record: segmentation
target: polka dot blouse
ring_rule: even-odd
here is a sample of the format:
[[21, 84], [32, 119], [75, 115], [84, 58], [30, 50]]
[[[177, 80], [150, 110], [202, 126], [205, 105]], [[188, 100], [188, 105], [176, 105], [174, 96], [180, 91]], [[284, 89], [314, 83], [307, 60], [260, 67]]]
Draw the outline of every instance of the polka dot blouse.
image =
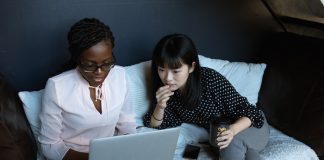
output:
[[[241, 96], [224, 76], [212, 69], [202, 67], [201, 72], [202, 80], [201, 78], [202, 91], [202, 95], [201, 100], [199, 106], [194, 109], [190, 110], [185, 108], [180, 99], [180, 95], [179, 91], [175, 91], [174, 95], [170, 97], [166, 107], [164, 115], [163, 120], [160, 126], [155, 128], [160, 129], [175, 127], [179, 126], [183, 123], [187, 123], [194, 124], [209, 130], [209, 120], [215, 116], [220, 114], [226, 116], [232, 121], [234, 121], [241, 117], [248, 117], [252, 122], [252, 126], [257, 128], [261, 128], [263, 124], [264, 120], [262, 115], [262, 111], [255, 106], [250, 104], [245, 97]], [[147, 113], [144, 117], [144, 125], [150, 127], [150, 119], [153, 111]]]

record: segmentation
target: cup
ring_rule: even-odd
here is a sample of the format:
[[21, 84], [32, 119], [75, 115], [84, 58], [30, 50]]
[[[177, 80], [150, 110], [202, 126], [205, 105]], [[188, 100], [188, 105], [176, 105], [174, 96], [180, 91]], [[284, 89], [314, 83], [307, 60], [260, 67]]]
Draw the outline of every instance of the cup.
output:
[[209, 142], [212, 147], [213, 153], [217, 155], [219, 158], [219, 146], [217, 144], [216, 140], [219, 135], [220, 137], [220, 134], [228, 129], [229, 129], [230, 122], [227, 118], [219, 116], [214, 118], [209, 121], [210, 126], [209, 141]]

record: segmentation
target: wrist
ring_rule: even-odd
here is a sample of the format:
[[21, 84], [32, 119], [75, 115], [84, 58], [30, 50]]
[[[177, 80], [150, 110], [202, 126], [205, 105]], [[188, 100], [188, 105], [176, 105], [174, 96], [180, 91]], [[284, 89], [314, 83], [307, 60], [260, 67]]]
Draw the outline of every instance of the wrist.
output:
[[230, 124], [229, 129], [233, 134], [234, 137], [236, 134], [237, 134], [235, 128], [234, 130], [235, 126], [234, 128], [232, 124], [231, 126]]
[[164, 113], [164, 109], [162, 109], [162, 110], [157, 107], [156, 108], [152, 114], [152, 118], [157, 121], [162, 121], [163, 119]]
[[161, 119], [155, 117], [154, 113], [153, 112], [152, 117], [153, 119], [157, 121], [162, 121], [163, 120], [163, 116]]
[[156, 104], [156, 109], [164, 111], [163, 110], [166, 108], [158, 104]]

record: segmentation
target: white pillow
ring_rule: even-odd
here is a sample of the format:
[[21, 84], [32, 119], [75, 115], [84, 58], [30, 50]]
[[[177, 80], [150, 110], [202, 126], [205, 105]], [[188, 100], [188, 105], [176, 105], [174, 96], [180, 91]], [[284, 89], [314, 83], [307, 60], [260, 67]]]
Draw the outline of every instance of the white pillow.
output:
[[256, 64], [256, 63], [234, 62], [230, 62], [226, 60], [213, 59], [205, 57], [206, 56], [199, 55], [199, 59], [201, 66], [211, 68], [217, 71], [228, 79], [229, 81], [239, 93], [243, 96], [247, 98], [250, 103], [255, 105], [256, 104], [258, 100], [258, 96], [262, 81], [263, 74], [266, 67], [266, 64], [262, 63]]
[[135, 114], [136, 124], [139, 126], [143, 126], [143, 119], [144, 114], [148, 111], [150, 103], [148, 91], [149, 91], [148, 86], [149, 88], [150, 80], [150, 71], [151, 61], [146, 61], [140, 63], [125, 67], [126, 71], [127, 79], [133, 106], [135, 107]]
[[18, 94], [20, 98], [23, 103], [23, 107], [27, 118], [30, 124], [32, 130], [34, 134], [37, 145], [39, 150], [37, 159], [39, 160], [43, 160], [44, 158], [43, 154], [42, 154], [38, 138], [40, 131], [40, 122], [39, 115], [41, 111], [42, 98], [44, 90], [42, 89], [43, 90], [35, 91], [30, 91], [32, 92], [26, 91], [22, 91], [18, 93]]
[[26, 114], [28, 120], [31, 126], [33, 132], [36, 138], [38, 137], [40, 128], [40, 121], [39, 116], [41, 109], [42, 98], [44, 90], [42, 89], [43, 90], [35, 91], [30, 91], [32, 92], [27, 91], [23, 91], [18, 93], [18, 94], [20, 98], [23, 103], [23, 107]]
[[[266, 67], [266, 64], [258, 64], [239, 62], [230, 62], [225, 60], [213, 59], [209, 58], [199, 55], [201, 66], [210, 68], [214, 69], [226, 77], [241, 95], [247, 98], [250, 103], [255, 105], [258, 99], [258, 95], [260, 88], [264, 71]], [[132, 102], [135, 108], [135, 114], [136, 122], [138, 126], [143, 126], [143, 122], [142, 118], [148, 110], [150, 105], [148, 95], [149, 91], [148, 87], [150, 82], [150, 69], [151, 61], [147, 61], [125, 67], [131, 95], [132, 97]]]

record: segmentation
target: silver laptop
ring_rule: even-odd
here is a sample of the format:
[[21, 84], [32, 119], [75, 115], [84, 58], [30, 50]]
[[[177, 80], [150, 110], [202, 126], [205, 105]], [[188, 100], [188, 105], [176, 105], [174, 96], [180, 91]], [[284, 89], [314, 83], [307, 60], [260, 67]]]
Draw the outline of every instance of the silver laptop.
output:
[[91, 140], [90, 145], [89, 156], [89, 160], [172, 160], [174, 155], [175, 150], [179, 134], [179, 128], [170, 128], [172, 129], [167, 129], [149, 132], [138, 133], [134, 134], [118, 136], [96, 139]]

